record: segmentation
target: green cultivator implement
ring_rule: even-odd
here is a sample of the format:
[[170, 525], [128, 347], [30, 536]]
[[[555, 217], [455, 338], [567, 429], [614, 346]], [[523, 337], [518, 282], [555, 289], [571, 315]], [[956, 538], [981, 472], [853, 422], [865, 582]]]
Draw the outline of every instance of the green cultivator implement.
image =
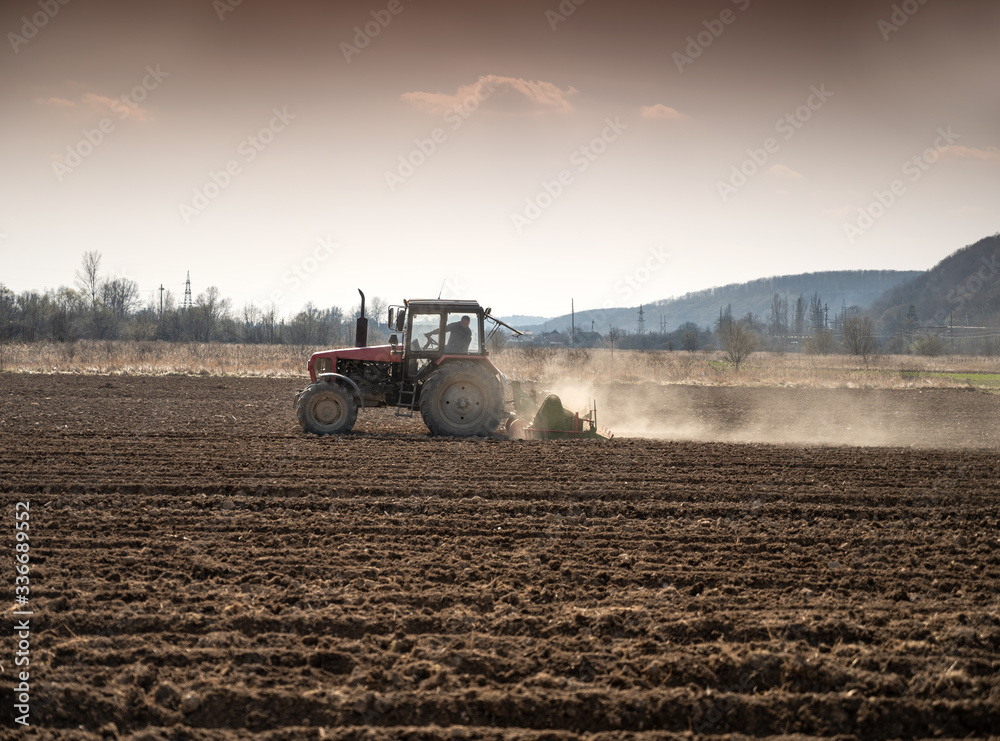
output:
[[[513, 439], [569, 439], [580, 438], [611, 439], [613, 435], [598, 428], [596, 406], [592, 404], [591, 409], [584, 415], [567, 411], [558, 395], [547, 393], [542, 400], [529, 423], [526, 415], [512, 421], [508, 426], [509, 436]], [[518, 414], [523, 414], [534, 406], [533, 396], [522, 391], [521, 386], [517, 381], [512, 384]]]

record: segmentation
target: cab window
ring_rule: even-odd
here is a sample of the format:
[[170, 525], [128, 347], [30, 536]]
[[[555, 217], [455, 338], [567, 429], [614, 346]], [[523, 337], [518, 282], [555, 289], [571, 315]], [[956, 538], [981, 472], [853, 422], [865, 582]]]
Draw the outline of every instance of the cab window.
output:
[[412, 317], [412, 328], [410, 336], [410, 350], [424, 352], [438, 352], [440, 343], [439, 337], [441, 322], [441, 313], [414, 313]]
[[449, 354], [481, 354], [481, 340], [479, 332], [479, 324], [477, 315], [455, 312], [449, 312], [446, 317], [444, 353]]

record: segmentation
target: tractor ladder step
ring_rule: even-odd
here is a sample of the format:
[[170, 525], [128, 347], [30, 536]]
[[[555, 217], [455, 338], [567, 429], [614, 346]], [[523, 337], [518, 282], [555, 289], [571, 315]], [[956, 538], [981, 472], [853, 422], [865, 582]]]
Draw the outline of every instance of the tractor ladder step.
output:
[[397, 417], [412, 417], [414, 413], [414, 400], [416, 392], [415, 383], [405, 381], [400, 383], [400, 390], [395, 413]]

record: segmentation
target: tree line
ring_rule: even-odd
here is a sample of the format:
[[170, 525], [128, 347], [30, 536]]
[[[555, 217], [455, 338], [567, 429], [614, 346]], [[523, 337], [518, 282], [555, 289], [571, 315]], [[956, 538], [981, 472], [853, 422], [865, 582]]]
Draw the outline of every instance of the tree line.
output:
[[[249, 302], [241, 310], [234, 310], [230, 299], [222, 297], [218, 288], [213, 286], [198, 294], [189, 307], [179, 306], [172, 293], [166, 291], [162, 299], [142, 304], [138, 283], [128, 278], [103, 275], [101, 271], [102, 255], [97, 251], [86, 252], [71, 287], [15, 293], [0, 283], [0, 342], [108, 340], [203, 342], [235, 342], [257, 344], [335, 345], [353, 342], [355, 308], [350, 320], [340, 307], [319, 308], [309, 302], [299, 312], [287, 318], [280, 316], [276, 307], [261, 308]], [[370, 301], [370, 316], [379, 316], [386, 308], [385, 301], [376, 297]]]

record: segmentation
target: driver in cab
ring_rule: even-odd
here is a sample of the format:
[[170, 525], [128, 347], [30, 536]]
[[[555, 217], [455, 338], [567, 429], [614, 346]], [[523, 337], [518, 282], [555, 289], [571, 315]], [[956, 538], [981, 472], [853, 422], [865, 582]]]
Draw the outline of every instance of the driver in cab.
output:
[[451, 323], [446, 325], [445, 329], [447, 340], [444, 350], [446, 354], [462, 354], [467, 353], [472, 339], [472, 331], [470, 327], [471, 319], [469, 315], [463, 315], [460, 321]]

